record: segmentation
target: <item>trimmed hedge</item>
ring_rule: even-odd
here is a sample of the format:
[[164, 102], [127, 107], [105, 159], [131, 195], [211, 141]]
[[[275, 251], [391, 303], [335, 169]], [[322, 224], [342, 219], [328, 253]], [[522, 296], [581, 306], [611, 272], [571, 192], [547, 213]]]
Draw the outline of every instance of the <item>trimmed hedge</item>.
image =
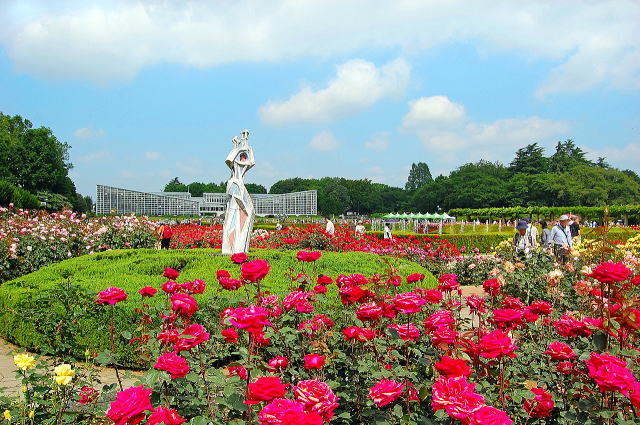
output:
[[[125, 332], [134, 328], [139, 318], [133, 309], [141, 307], [141, 297], [137, 291], [144, 286], [153, 286], [159, 289], [166, 280], [162, 275], [165, 267], [171, 267], [180, 271], [179, 282], [201, 279], [208, 284], [204, 294], [195, 296], [202, 309], [194, 319], [207, 326], [206, 311], [217, 313], [227, 306], [237, 304], [238, 300], [247, 298], [244, 288], [233, 292], [224, 291], [217, 282], [215, 275], [218, 269], [228, 269], [234, 277], [239, 275], [238, 266], [233, 264], [217, 250], [205, 249], [173, 250], [130, 249], [110, 251], [71, 259], [45, 267], [35, 272], [0, 285], [0, 335], [7, 340], [28, 349], [37, 351], [51, 343], [51, 339], [37, 331], [33, 318], [26, 317], [21, 310], [28, 301], [69, 281], [89, 290], [89, 310], [96, 293], [110, 286], [122, 287], [129, 295], [127, 301], [118, 304], [115, 309], [115, 322], [117, 330]], [[369, 276], [375, 273], [383, 274], [387, 268], [383, 258], [374, 254], [355, 252], [343, 253], [325, 252], [316, 264], [316, 274], [326, 274], [334, 278], [341, 274], [360, 273]], [[256, 250], [250, 254], [250, 259], [259, 258], [267, 260], [271, 266], [271, 271], [262, 284], [262, 289], [280, 295], [288, 294], [290, 282], [285, 275], [298, 272], [301, 266], [295, 258], [296, 251]], [[81, 319], [68, 345], [74, 348], [73, 356], [82, 357], [86, 349], [95, 354], [108, 347], [108, 335], [103, 328], [106, 308], [99, 308], [97, 313]], [[426, 274], [424, 287], [436, 287], [437, 281], [425, 268], [404, 259], [387, 258], [403, 277], [413, 273]], [[317, 304], [315, 313], [339, 308], [340, 304], [336, 286], [331, 284], [327, 293]], [[131, 345], [123, 344], [119, 349], [119, 360], [124, 366], [135, 367], [140, 366], [140, 358]], [[160, 290], [155, 298], [145, 299], [154, 310], [165, 306], [166, 299]], [[314, 265], [305, 264], [306, 272], [313, 277]], [[62, 305], [54, 303], [53, 308], [58, 314], [65, 309]]]
[[31, 209], [37, 209], [41, 208], [41, 204], [37, 197], [29, 192], [6, 181], [0, 181], [0, 206], [8, 207], [10, 203], [14, 203], [14, 208]]

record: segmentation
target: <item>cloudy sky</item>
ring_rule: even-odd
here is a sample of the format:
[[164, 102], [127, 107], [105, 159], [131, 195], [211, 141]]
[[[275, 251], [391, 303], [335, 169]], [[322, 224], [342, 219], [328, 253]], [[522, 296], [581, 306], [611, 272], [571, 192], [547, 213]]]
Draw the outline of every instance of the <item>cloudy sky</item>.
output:
[[175, 175], [183, 181], [223, 181], [228, 174], [223, 161], [231, 146], [230, 139], [244, 129], [249, 129], [257, 163], [248, 180], [268, 186], [281, 178], [336, 176], [364, 178], [402, 187], [412, 162], [427, 161], [434, 175], [447, 172], [464, 163], [482, 158], [510, 162], [516, 149], [534, 141], [551, 150], [557, 140], [573, 139], [594, 157], [604, 156], [616, 167], [640, 170], [640, 1], [605, 1], [395, 0], [177, 1], [0, 0], [0, 112], [28, 117], [36, 126], [46, 125], [71, 146], [72, 176], [80, 192], [93, 195], [96, 183], [142, 190], [159, 190]]

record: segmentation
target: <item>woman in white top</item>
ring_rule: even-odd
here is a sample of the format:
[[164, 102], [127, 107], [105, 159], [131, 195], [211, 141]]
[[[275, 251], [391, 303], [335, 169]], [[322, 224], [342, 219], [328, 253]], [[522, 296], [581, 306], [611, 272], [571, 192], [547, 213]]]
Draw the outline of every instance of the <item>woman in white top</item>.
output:
[[333, 223], [329, 218], [330, 217], [325, 217], [326, 225], [325, 232], [330, 235], [333, 235], [335, 232], [335, 227]]

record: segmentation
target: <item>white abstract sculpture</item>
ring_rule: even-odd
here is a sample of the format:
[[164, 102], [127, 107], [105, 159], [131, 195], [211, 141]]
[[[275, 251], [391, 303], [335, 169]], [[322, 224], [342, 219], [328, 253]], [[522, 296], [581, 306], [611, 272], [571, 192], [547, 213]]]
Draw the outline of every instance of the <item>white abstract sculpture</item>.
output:
[[224, 162], [231, 170], [231, 174], [227, 183], [226, 192], [228, 196], [223, 230], [222, 253], [228, 255], [248, 251], [255, 213], [253, 204], [249, 194], [244, 184], [244, 175], [255, 163], [253, 153], [248, 141], [249, 134], [248, 130], [242, 130], [240, 140], [237, 136], [232, 139], [234, 146]]

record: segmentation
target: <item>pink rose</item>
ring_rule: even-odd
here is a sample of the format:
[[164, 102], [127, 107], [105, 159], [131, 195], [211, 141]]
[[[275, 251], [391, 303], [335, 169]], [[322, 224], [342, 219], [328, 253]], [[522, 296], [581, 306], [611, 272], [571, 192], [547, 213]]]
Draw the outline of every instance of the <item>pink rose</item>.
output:
[[169, 407], [159, 406], [153, 412], [150, 416], [147, 425], [157, 425], [161, 424], [168, 425], [179, 425], [187, 421], [180, 416], [176, 410], [168, 408]]
[[623, 263], [603, 262], [597, 266], [588, 276], [594, 278], [599, 281], [606, 284], [611, 284], [615, 282], [621, 282], [627, 280], [632, 273]]
[[209, 339], [210, 335], [202, 325], [194, 323], [185, 328], [178, 338], [173, 349], [177, 352], [190, 350], [201, 343], [206, 341]]
[[421, 306], [427, 303], [427, 301], [414, 292], [407, 292], [409, 293], [397, 294], [396, 297], [392, 300], [395, 309], [401, 313], [406, 314], [416, 313], [421, 311]]
[[315, 354], [309, 354], [304, 356], [304, 369], [308, 370], [312, 369], [316, 369], [318, 370], [322, 368], [325, 364], [326, 360], [326, 356], [322, 356], [314, 353]]
[[237, 332], [234, 328], [228, 328], [221, 331], [222, 336], [224, 336], [224, 341], [230, 343], [234, 343], [238, 341], [239, 340], [239, 336]]
[[268, 365], [271, 370], [276, 371], [280, 371], [285, 369], [289, 366], [289, 362], [287, 358], [288, 357], [280, 356], [276, 356], [268, 362]]
[[163, 275], [163, 277], [165, 277], [171, 280], [175, 280], [174, 281], [178, 278], [180, 273], [176, 270], [172, 268], [165, 268]]
[[514, 351], [518, 348], [510, 337], [501, 330], [495, 330], [484, 336], [481, 339], [478, 346], [481, 356], [489, 359], [498, 358], [505, 356], [512, 357], [516, 357]]
[[468, 420], [472, 413], [481, 407], [485, 404], [484, 397], [474, 392], [476, 384], [468, 382], [466, 377], [455, 377], [449, 378], [440, 376], [432, 387], [432, 407], [434, 411], [443, 410], [443, 408], [450, 417], [464, 421]]
[[536, 396], [532, 399], [528, 399], [524, 401], [524, 410], [532, 417], [536, 417], [541, 418], [550, 416], [551, 412], [554, 407], [553, 396], [542, 388], [532, 388], [531, 391]]
[[416, 283], [420, 281], [424, 280], [425, 276], [424, 274], [416, 273], [409, 275], [406, 279], [407, 283], [412, 284]]
[[512, 425], [512, 421], [509, 417], [506, 412], [490, 406], [484, 406], [473, 412], [470, 420], [469, 425]]
[[256, 381], [249, 384], [248, 387], [248, 397], [244, 404], [257, 404], [264, 401], [270, 401], [277, 398], [283, 398], [287, 391], [289, 384], [282, 383], [280, 377], [259, 377]]
[[576, 356], [571, 347], [563, 342], [556, 341], [549, 344], [545, 354], [547, 354], [554, 360], [569, 360], [575, 358]]
[[367, 320], [375, 321], [379, 319], [383, 314], [383, 310], [378, 304], [374, 302], [366, 303], [359, 306], [356, 312], [356, 316], [359, 320], [364, 321], [369, 321]]
[[248, 257], [246, 253], [242, 252], [240, 253], [236, 253], [232, 255], [231, 255], [230, 259], [233, 263], [237, 264], [241, 264], [245, 263], [248, 259]]
[[139, 290], [139, 293], [144, 297], [152, 297], [157, 293], [157, 289], [153, 287], [147, 286], [145, 286]]
[[398, 334], [401, 339], [405, 341], [417, 341], [420, 337], [420, 330], [416, 327], [414, 323], [405, 324], [401, 325], [397, 324], [390, 325], [386, 328], [395, 330]]
[[434, 365], [437, 371], [443, 375], [447, 377], [462, 377], [460, 376], [468, 377], [471, 373], [471, 369], [467, 363], [467, 362], [461, 359], [454, 359], [446, 355], [442, 357], [441, 361]]
[[260, 425], [323, 425], [323, 419], [318, 413], [312, 412], [305, 412], [303, 404], [294, 400], [279, 398], [272, 401], [263, 408], [259, 413]]
[[619, 391], [621, 392], [628, 391], [636, 380], [632, 372], [627, 367], [627, 362], [615, 356], [606, 353], [598, 354], [592, 352], [590, 359], [586, 361], [590, 376], [598, 384], [600, 391]]
[[298, 384], [294, 389], [295, 400], [303, 404], [305, 412], [309, 413], [314, 412], [322, 416], [327, 423], [332, 419], [334, 410], [340, 405], [336, 402], [339, 400], [331, 390], [331, 389], [326, 383], [316, 380], [302, 380]]
[[313, 262], [319, 259], [322, 255], [320, 251], [300, 251], [297, 253], [297, 257], [298, 261], [305, 262]]

